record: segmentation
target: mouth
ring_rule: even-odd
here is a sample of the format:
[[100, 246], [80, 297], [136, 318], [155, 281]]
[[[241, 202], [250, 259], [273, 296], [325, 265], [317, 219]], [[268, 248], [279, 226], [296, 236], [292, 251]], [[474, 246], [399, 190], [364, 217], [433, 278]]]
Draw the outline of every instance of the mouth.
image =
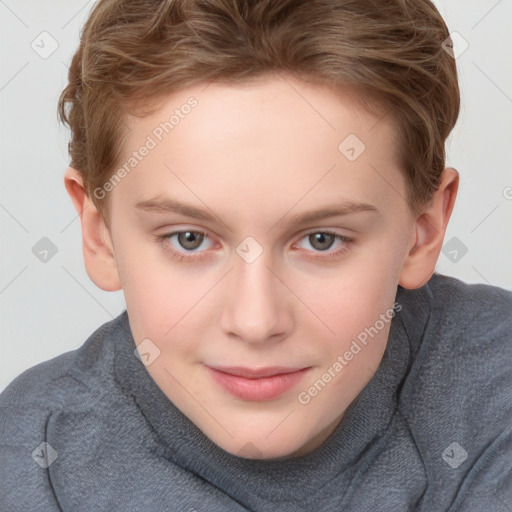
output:
[[293, 368], [287, 367], [268, 367], [255, 369], [242, 367], [212, 367], [206, 365], [213, 379], [223, 390], [240, 399], [251, 401], [265, 401], [272, 400], [277, 398], [298, 384], [304, 377], [312, 367]]

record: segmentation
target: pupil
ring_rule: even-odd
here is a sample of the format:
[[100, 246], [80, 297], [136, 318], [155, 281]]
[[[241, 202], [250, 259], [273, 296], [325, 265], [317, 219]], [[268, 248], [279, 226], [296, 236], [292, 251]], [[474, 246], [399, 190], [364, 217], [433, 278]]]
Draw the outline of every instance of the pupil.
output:
[[193, 249], [201, 243], [202, 239], [202, 235], [197, 233], [191, 232], [184, 232], [179, 234], [179, 241], [181, 245], [185, 248], [189, 249]]
[[[313, 246], [317, 246], [315, 245], [318, 241], [319, 242], [321, 247], [317, 247], [319, 249], [328, 249], [332, 243], [332, 235], [325, 233], [317, 233], [311, 236], [313, 236], [314, 243], [312, 243]], [[326, 244], [326, 240], [328, 240], [327, 244], [327, 248], [325, 245]]]

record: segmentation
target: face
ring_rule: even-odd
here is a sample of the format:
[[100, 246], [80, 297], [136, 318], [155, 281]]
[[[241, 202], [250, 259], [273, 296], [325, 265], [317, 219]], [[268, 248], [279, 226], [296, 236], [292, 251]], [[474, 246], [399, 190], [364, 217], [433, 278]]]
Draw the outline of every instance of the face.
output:
[[385, 350], [400, 271], [414, 238], [414, 219], [405, 201], [405, 181], [397, 161], [392, 126], [360, 108], [350, 95], [290, 78], [268, 77], [238, 86], [214, 84], [190, 87], [168, 97], [163, 105], [147, 117], [127, 118], [126, 160], [135, 155], [132, 166], [109, 191], [112, 210], [110, 237], [136, 344], [143, 342], [152, 355], [146, 370], [170, 400], [215, 443], [232, 454], [264, 458], [276, 458], [302, 455], [323, 444], [340, 422], [346, 409], [370, 380]]

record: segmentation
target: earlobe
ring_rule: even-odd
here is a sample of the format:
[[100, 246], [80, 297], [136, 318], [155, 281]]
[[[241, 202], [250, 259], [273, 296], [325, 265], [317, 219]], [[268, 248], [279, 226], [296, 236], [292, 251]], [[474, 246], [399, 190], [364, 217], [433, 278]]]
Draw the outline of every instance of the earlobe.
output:
[[86, 270], [92, 281], [100, 288], [106, 291], [116, 291], [122, 288], [115, 258], [114, 249], [109, 232], [100, 213], [88, 196], [83, 185], [83, 179], [80, 172], [70, 166], [65, 172], [64, 181], [66, 189], [72, 200], [75, 208], [80, 216], [82, 232], [83, 253]]
[[442, 172], [440, 183], [430, 202], [416, 220], [415, 229], [415, 239], [402, 267], [398, 284], [404, 288], [413, 289], [423, 286], [431, 277], [435, 271], [435, 267], [441, 250], [446, 230], [454, 205], [457, 193], [459, 180], [458, 172], [452, 168], [447, 168]]

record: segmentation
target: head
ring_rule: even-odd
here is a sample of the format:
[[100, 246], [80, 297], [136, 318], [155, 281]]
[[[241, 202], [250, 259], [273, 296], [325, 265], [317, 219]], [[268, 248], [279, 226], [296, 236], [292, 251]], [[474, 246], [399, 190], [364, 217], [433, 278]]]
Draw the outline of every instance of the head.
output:
[[[449, 32], [435, 7], [427, 0], [380, 2], [376, 0], [211, 1], [187, 0], [149, 1], [106, 0], [98, 2], [87, 21], [70, 68], [69, 83], [59, 99], [59, 114], [72, 130], [70, 165], [64, 183], [81, 218], [84, 257], [88, 275], [102, 290], [123, 290], [134, 340], [152, 350], [147, 370], [169, 399], [222, 449], [240, 455], [249, 442], [256, 447], [249, 456], [269, 458], [303, 455], [323, 443], [340, 422], [346, 409], [371, 379], [383, 356], [392, 318], [401, 305], [394, 303], [398, 285], [412, 290], [426, 283], [434, 271], [457, 192], [458, 172], [445, 166], [445, 142], [458, 117], [459, 99], [455, 62], [441, 47]], [[250, 369], [261, 377], [248, 379]]]

